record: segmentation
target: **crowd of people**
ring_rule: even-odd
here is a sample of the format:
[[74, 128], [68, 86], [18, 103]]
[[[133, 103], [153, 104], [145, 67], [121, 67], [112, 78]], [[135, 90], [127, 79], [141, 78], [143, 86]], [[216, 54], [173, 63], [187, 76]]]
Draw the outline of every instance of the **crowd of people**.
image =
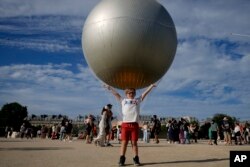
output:
[[[230, 122], [227, 117], [224, 117], [221, 125], [221, 129], [213, 119], [211, 126], [209, 130], [210, 137], [209, 138], [214, 140], [214, 144], [218, 144], [216, 142], [216, 140], [218, 140], [222, 137], [218, 134], [220, 134], [220, 130], [221, 131], [224, 138], [225, 144], [226, 145], [232, 145], [234, 140], [234, 144], [237, 145], [248, 144], [250, 143], [250, 139], [249, 126], [247, 122], [245, 125], [238, 123], [240, 122], [235, 122], [234, 124], [230, 123]], [[210, 133], [211, 130], [211, 135]]]
[[98, 127], [98, 134], [96, 130], [97, 129], [95, 123], [94, 125], [95, 118], [93, 115], [89, 115], [89, 117], [85, 120], [86, 128], [84, 137], [82, 137], [86, 139], [86, 144], [91, 144], [92, 142], [93, 141], [96, 146], [100, 146], [102, 147], [109, 146], [113, 146], [110, 144], [110, 140], [113, 139], [114, 133], [113, 134], [112, 124], [113, 114], [111, 110], [112, 109], [112, 105], [110, 104], [108, 104], [102, 108], [101, 115], [101, 119], [97, 121], [99, 122]]
[[[207, 122], [208, 127], [207, 131], [205, 130], [206, 135], [204, 137], [208, 136], [208, 144], [211, 145], [218, 145], [218, 141], [223, 142], [227, 145], [231, 145], [236, 144], [234, 145], [250, 144], [250, 127], [248, 123], [244, 124], [240, 124], [239, 122], [234, 123], [234, 124], [229, 121], [227, 117], [224, 117], [221, 123], [219, 124], [215, 122], [215, 120], [210, 121], [212, 122]], [[167, 129], [167, 141], [168, 139], [170, 144], [171, 143], [190, 144], [192, 142], [197, 143], [197, 139], [199, 138], [200, 127], [195, 122], [191, 123], [182, 117], [181, 120], [178, 121], [174, 119], [168, 121], [166, 125]]]
[[[137, 142], [140, 136], [142, 142], [146, 144], [152, 142], [156, 144], [160, 143], [159, 134], [161, 137], [166, 136], [166, 140], [171, 144], [186, 144], [197, 143], [199, 138], [200, 127], [196, 122], [191, 122], [184, 118], [179, 119], [181, 120], [173, 119], [166, 122], [161, 122], [157, 117], [157, 115], [153, 115], [151, 121], [141, 123], [136, 130], [137, 136]], [[83, 124], [85, 128], [78, 135], [78, 139], [82, 139], [87, 144], [92, 144], [99, 147], [106, 147], [113, 146], [110, 141], [114, 140], [122, 146], [122, 142], [123, 138], [122, 133], [124, 130], [123, 124], [112, 125], [113, 113], [111, 104], [107, 104], [100, 110], [101, 117], [99, 120], [94, 116], [90, 114], [87, 119], [84, 120]], [[227, 117], [223, 117], [223, 121], [219, 123], [214, 120], [208, 123], [207, 136], [209, 145], [218, 145], [218, 142], [223, 143], [226, 145], [237, 145], [250, 144], [249, 124], [231, 123]], [[37, 131], [36, 136], [34, 130], [29, 126], [24, 123], [21, 125], [18, 137], [23, 138], [31, 139], [35, 136], [42, 139], [48, 139], [72, 142], [73, 138], [72, 135], [73, 129], [73, 125], [71, 120], [64, 119], [60, 124], [55, 124], [50, 127], [44, 125], [39, 129]], [[125, 154], [123, 151], [118, 163], [124, 165], [125, 161]], [[138, 165], [140, 164], [139, 157], [135, 149], [134, 163]], [[13, 133], [13, 129], [9, 127], [6, 127], [6, 138]], [[132, 151], [136, 144], [132, 143]], [[130, 136], [127, 141], [131, 140]], [[163, 133], [161, 130], [165, 129]], [[129, 134], [132, 132], [126, 132]]]
[[[153, 115], [151, 121], [147, 121], [142, 123], [140, 128], [141, 132], [139, 132], [141, 139], [144, 143], [149, 143], [151, 139], [155, 143], [159, 143], [159, 134], [161, 134], [161, 138], [165, 135], [168, 143], [177, 143], [184, 144], [197, 143], [198, 137], [199, 139], [200, 127], [195, 123], [191, 123], [183, 118], [179, 120], [174, 119], [170, 120], [166, 123], [159, 120], [156, 115]], [[121, 123], [113, 126], [112, 125], [113, 114], [111, 110], [113, 105], [109, 104], [102, 108], [101, 115], [101, 119], [96, 121], [94, 116], [90, 114], [87, 119], [84, 120], [83, 124], [85, 128], [77, 135], [79, 139], [84, 139], [85, 143], [88, 144], [93, 143], [97, 146], [105, 147], [106, 146], [113, 146], [110, 144], [110, 140], [115, 140], [121, 143]], [[208, 143], [210, 145], [218, 145], [218, 141], [223, 141], [227, 145], [237, 145], [250, 144], [250, 135], [249, 130], [250, 128], [248, 124], [240, 124], [239, 122], [233, 123], [235, 124], [229, 122], [227, 117], [225, 116], [220, 124], [216, 123], [214, 119], [209, 123], [207, 133], [204, 137], [205, 139], [207, 135]], [[73, 138], [72, 135], [73, 128], [72, 121], [65, 119], [59, 124], [55, 124], [49, 127], [44, 125], [41, 126], [41, 128], [35, 129], [29, 126], [24, 123], [21, 125], [20, 130], [17, 137], [31, 139], [34, 137], [42, 138], [43, 139], [48, 138], [53, 140], [57, 139], [61, 141], [69, 141], [71, 142]], [[13, 128], [7, 126], [5, 129], [5, 137], [7, 138], [12, 136], [13, 132]], [[162, 134], [162, 130], [161, 130], [163, 126], [166, 126], [166, 135]]]
[[159, 140], [159, 135], [161, 131], [161, 126], [162, 126], [160, 121], [157, 117], [157, 115], [153, 115], [151, 122], [144, 122], [142, 127], [143, 135], [142, 139], [144, 142], [145, 143], [149, 143], [151, 138], [153, 138], [154, 141], [157, 145], [160, 141]]
[[7, 126], [5, 130], [5, 137], [7, 138], [11, 138], [13, 133], [15, 133], [15, 136], [13, 137], [20, 137], [21, 139], [25, 138], [29, 139], [33, 139], [35, 137], [43, 139], [53, 139], [51, 140], [58, 139], [64, 141], [69, 140], [67, 141], [72, 141], [72, 133], [73, 127], [72, 120], [69, 120], [65, 119], [59, 124], [54, 124], [53, 126], [49, 126], [43, 125], [39, 128], [40, 127], [34, 127], [29, 124], [30, 123], [24, 122], [21, 126], [19, 132], [15, 132], [12, 130], [14, 129]]
[[169, 141], [169, 143], [176, 143], [185, 144], [189, 144], [191, 143], [191, 139], [194, 140], [195, 143], [197, 143], [198, 133], [198, 128], [199, 128], [197, 124], [195, 123], [191, 123], [185, 119], [183, 118], [182, 118], [178, 121], [175, 119], [169, 120], [167, 124], [166, 123], [167, 133], [167, 138]]
[[[159, 134], [161, 134], [161, 137], [166, 136], [168, 143], [172, 143], [189, 144], [192, 142], [197, 143], [198, 138], [200, 138], [199, 134], [200, 132], [200, 127], [195, 123], [190, 122], [183, 118], [179, 120], [174, 119], [170, 120], [166, 123], [159, 120], [156, 115], [153, 115], [151, 121], [143, 122], [140, 126], [141, 133], [139, 132], [142, 142], [149, 143], [151, 139], [154, 143], [159, 143]], [[85, 128], [75, 136], [78, 136], [78, 139], [84, 139], [85, 143], [89, 144], [93, 143], [97, 146], [113, 146], [110, 144], [110, 140], [117, 140], [120, 144], [121, 140], [121, 123], [113, 126], [112, 125], [113, 114], [111, 110], [113, 105], [109, 104], [102, 108], [100, 120], [95, 120], [96, 118], [90, 114], [87, 119], [84, 120], [83, 124]], [[208, 123], [207, 135], [202, 137], [208, 139], [208, 145], [217, 145], [219, 141], [224, 141], [225, 145], [237, 145], [250, 144], [250, 136], [249, 129], [250, 127], [248, 123], [244, 124], [240, 124], [239, 122], [233, 123], [235, 124], [229, 122], [227, 117], [224, 117], [220, 124], [216, 123], [214, 119]], [[41, 128], [35, 129], [23, 123], [20, 128], [17, 137], [31, 139], [34, 137], [42, 138], [43, 139], [48, 138], [53, 140], [58, 139], [62, 141], [72, 141], [72, 134], [73, 128], [72, 121], [66, 119], [61, 122], [61, 124], [55, 124], [49, 127], [44, 125], [41, 126]], [[13, 128], [7, 126], [5, 129], [5, 137], [7, 138], [12, 136], [13, 132]], [[166, 130], [162, 132], [161, 128], [166, 125]], [[164, 135], [163, 132], [167, 133]]]

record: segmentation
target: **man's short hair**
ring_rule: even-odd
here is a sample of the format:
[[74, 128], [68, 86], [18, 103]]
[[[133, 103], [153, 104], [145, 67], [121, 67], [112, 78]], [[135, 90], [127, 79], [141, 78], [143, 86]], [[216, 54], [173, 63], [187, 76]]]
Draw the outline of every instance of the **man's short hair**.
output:
[[125, 94], [132, 93], [130, 92], [136, 93], [136, 92], [135, 88], [129, 88], [125, 89]]

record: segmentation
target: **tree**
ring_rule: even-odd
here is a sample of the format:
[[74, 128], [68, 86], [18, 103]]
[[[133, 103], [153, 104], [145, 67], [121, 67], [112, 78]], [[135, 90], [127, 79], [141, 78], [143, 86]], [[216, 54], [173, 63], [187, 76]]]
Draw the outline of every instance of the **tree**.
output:
[[200, 126], [199, 131], [199, 138], [209, 139], [208, 138], [208, 130], [211, 125], [210, 122], [205, 122], [204, 124]]
[[234, 117], [229, 116], [225, 114], [223, 114], [217, 113], [219, 114], [215, 114], [212, 119], [213, 120], [218, 124], [219, 128], [219, 135], [222, 140], [224, 138], [223, 134], [222, 127], [221, 128], [222, 122], [224, 117], [227, 117], [228, 119], [229, 124], [234, 125], [235, 121], [236, 123], [236, 118]]
[[24, 121], [24, 118], [26, 118], [28, 114], [27, 107], [25, 106], [23, 106], [16, 102], [11, 103], [7, 104], [6, 104], [1, 108], [0, 113], [0, 127], [2, 127], [2, 128], [7, 126], [9, 127], [13, 127], [14, 132], [15, 131], [19, 131], [21, 125]]
[[232, 125], [236, 122], [236, 118], [234, 117], [229, 116], [225, 114], [222, 114], [218, 113], [214, 115], [212, 119], [215, 121], [213, 122], [215, 122], [219, 125], [221, 125], [223, 118], [226, 117], [228, 118], [228, 122]]

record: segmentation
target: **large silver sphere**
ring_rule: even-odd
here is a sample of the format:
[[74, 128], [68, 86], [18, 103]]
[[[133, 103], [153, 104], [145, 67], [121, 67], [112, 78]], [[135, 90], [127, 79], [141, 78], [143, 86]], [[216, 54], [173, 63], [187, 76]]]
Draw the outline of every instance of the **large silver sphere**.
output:
[[160, 4], [154, 0], [102, 0], [91, 12], [88, 17], [83, 28], [82, 39], [82, 43], [85, 59], [97, 77], [107, 84], [120, 89], [124, 89], [130, 87], [137, 88], [143, 88], [158, 81], [168, 70], [174, 58], [177, 45], [177, 39], [175, 27], [171, 17], [165, 8]]

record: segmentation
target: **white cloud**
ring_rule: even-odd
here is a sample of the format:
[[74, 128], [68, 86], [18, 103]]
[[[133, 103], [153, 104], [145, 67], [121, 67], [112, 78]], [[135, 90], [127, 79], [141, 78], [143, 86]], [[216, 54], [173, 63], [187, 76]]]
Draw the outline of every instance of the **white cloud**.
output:
[[[245, 54], [241, 51], [244, 57], [237, 59], [230, 59], [232, 52], [239, 53], [239, 48], [237, 47], [226, 53], [224, 48], [218, 47], [215, 45], [213, 40], [209, 40], [202, 38], [196, 38], [198, 39], [187, 40], [179, 43], [177, 53], [173, 64], [168, 72], [160, 82], [156, 92], [151, 99], [151, 101], [145, 105], [145, 108], [150, 108], [150, 105], [161, 106], [157, 112], [163, 114], [180, 116], [181, 115], [194, 115], [198, 117], [211, 117], [216, 113], [226, 113], [238, 117], [249, 119], [248, 113], [250, 106], [249, 100], [250, 98], [249, 94], [250, 90], [249, 86], [250, 82], [249, 76], [250, 72], [250, 67], [249, 54]], [[246, 47], [238, 46], [246, 51]], [[186, 93], [191, 93], [192, 96], [184, 94]]]
[[10, 17], [23, 16], [44, 15], [87, 15], [89, 12], [99, 0], [59, 0], [61, 1], [55, 0], [42, 0], [44, 1], [36, 0], [21, 0], [23, 1], [15, 0], [1, 0], [0, 13], [0, 17]]
[[[216, 1], [211, 0], [205, 1], [198, 1], [192, 0], [187, 1], [183, 0], [171, 1], [159, 0], [166, 8], [169, 12], [173, 19], [177, 28], [178, 36], [180, 38], [187, 38], [197, 36], [203, 36], [211, 38], [231, 38], [230, 33], [237, 33], [250, 34], [249, 27], [249, 22], [247, 22], [249, 15], [250, 4], [248, 1], [242, 0], [237, 1], [233, 0], [223, 1]], [[241, 39], [234, 39], [235, 40], [243, 40]]]
[[[66, 68], [72, 66], [69, 64], [58, 64], [38, 65], [24, 64], [22, 65], [18, 65], [4, 66], [0, 67], [0, 82], [1, 86], [0, 93], [1, 104], [8, 103], [14, 101], [20, 102], [22, 104], [28, 106], [30, 113], [53, 113], [57, 114], [62, 113], [68, 113], [69, 116], [75, 116], [78, 114], [93, 112], [99, 113], [99, 107], [105, 105], [106, 101], [98, 100], [98, 97], [103, 100], [104, 95], [102, 95], [104, 90], [99, 88], [100, 86], [86, 67], [80, 67], [83, 69], [76, 74]], [[80, 78], [82, 74], [84, 78]]]
[[43, 51], [50, 52], [63, 52], [61, 51], [70, 52], [78, 52], [82, 49], [80, 44], [76, 45], [77, 44], [71, 42], [80, 41], [81, 37], [81, 30], [84, 23], [84, 17], [59, 16], [48, 16], [24, 17], [20, 17], [8, 18], [2, 18], [1, 33], [9, 35], [7, 36], [3, 35], [3, 36], [0, 40], [0, 45], [4, 46], [21, 48], [22, 49], [27, 49]]
[[58, 52], [62, 51], [65, 52], [76, 52], [81, 51], [81, 48], [76, 46], [72, 46], [66, 41], [57, 40], [49, 39], [46, 40], [42, 39], [16, 39], [12, 40], [0, 39], [0, 45], [6, 45], [10, 47], [16, 47], [22, 49], [29, 49], [39, 51], [54, 52]]

